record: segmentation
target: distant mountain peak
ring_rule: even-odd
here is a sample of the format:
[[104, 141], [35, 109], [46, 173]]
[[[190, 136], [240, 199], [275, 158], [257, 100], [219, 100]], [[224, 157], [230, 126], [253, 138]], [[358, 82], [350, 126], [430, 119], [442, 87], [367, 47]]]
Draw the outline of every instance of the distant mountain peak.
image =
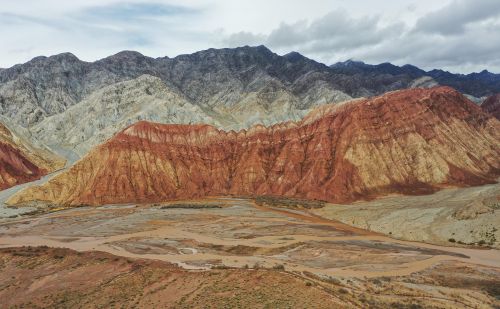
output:
[[307, 58], [298, 52], [294, 51], [293, 51], [289, 53], [288, 53], [283, 56], [284, 57], [288, 60], [292, 62], [300, 61], [301, 60], [305, 59]]
[[70, 52], [66, 52], [58, 54], [49, 57], [48, 59], [62, 60], [69, 61], [80, 61], [80, 59], [72, 53]]
[[124, 50], [117, 53], [110, 57], [132, 58], [141, 57], [145, 57], [144, 55], [139, 52], [131, 50]]
[[238, 47], [234, 50], [242, 51], [240, 50], [246, 51], [252, 53], [256, 53], [270, 55], [277, 55], [264, 45], [253, 46], [245, 45], [246, 46]]
[[477, 73], [478, 75], [485, 76], [491, 76], [495, 75], [495, 74], [491, 72], [486, 69], [482, 70], [481, 72]]
[[124, 50], [115, 54], [100, 60], [98, 61], [136, 61], [144, 59], [152, 59], [152, 58], [145, 56], [139, 52], [130, 50]]
[[362, 61], [358, 61], [351, 58], [347, 60], [342, 62], [338, 62], [332, 65], [331, 67], [341, 67], [358, 66], [363, 66], [367, 64]]
[[50, 57], [44, 56], [38, 56], [31, 59], [28, 63], [33, 63], [46, 61], [50, 61], [63, 62], [61, 61], [77, 62], [81, 60], [73, 54], [69, 52], [65, 52], [63, 53], [57, 54], [49, 56]]

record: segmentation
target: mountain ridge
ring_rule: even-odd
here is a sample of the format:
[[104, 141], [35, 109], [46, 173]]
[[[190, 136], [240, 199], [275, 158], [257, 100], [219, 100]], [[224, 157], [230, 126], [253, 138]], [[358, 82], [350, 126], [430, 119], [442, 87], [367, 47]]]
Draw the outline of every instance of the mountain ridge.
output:
[[500, 87], [500, 74], [491, 73], [486, 69], [480, 72], [473, 72], [468, 74], [454, 73], [439, 69], [435, 69], [428, 71], [423, 70], [411, 64], [406, 64], [402, 66], [398, 66], [390, 63], [372, 64], [367, 64], [361, 61], [348, 60], [344, 62], [338, 62], [330, 66], [330, 67], [338, 70], [343, 73], [352, 75], [359, 74], [379, 74], [377, 75], [389, 74], [395, 76], [401, 75], [410, 77], [414, 79], [427, 76], [432, 78], [441, 85], [449, 86], [461, 91], [463, 93], [479, 98], [489, 96], [497, 92]]
[[171, 199], [182, 199], [216, 195], [273, 195], [340, 202], [350, 202], [394, 193], [413, 194], [430, 193], [443, 187], [476, 185], [495, 182], [500, 173], [499, 156], [500, 122], [448, 86], [429, 89], [413, 89], [392, 92], [375, 98], [357, 100], [338, 105], [327, 105], [314, 110], [300, 122], [287, 122], [269, 127], [255, 125], [248, 130], [224, 131], [208, 125], [166, 125], [142, 121], [125, 129], [103, 144], [95, 148], [66, 172], [55, 177], [41, 187], [32, 187], [17, 194], [9, 200], [8, 204], [22, 204], [34, 201], [68, 206], [158, 202]]
[[[432, 74], [411, 66], [397, 67], [387, 63], [376, 66], [363, 64], [361, 75], [358, 62], [356, 72], [346, 69], [350, 66], [336, 64], [329, 67], [295, 52], [280, 57], [263, 45], [255, 47], [246, 46], [236, 48], [210, 49], [188, 54], [180, 55], [173, 58], [165, 57], [151, 58], [134, 51], [123, 51], [93, 62], [85, 62], [69, 52], [47, 57], [43, 56], [36, 57], [25, 63], [0, 70], [0, 114], [13, 118], [16, 123], [26, 127], [39, 123], [45, 117], [64, 112], [67, 108], [78, 103], [93, 92], [103, 87], [147, 74], [158, 77], [170, 87], [181, 93], [194, 104], [210, 108], [231, 106], [243, 101], [249, 93], [260, 92], [269, 93], [265, 86], [270, 83], [280, 91], [288, 92], [294, 96], [293, 104], [296, 108], [305, 110], [320, 104], [344, 101], [354, 97], [379, 95], [388, 91], [411, 87], [413, 80], [428, 75], [440, 84], [453, 86], [460, 91], [477, 97], [484, 96], [485, 92], [500, 93], [500, 79], [497, 74], [483, 73], [460, 75], [444, 72]], [[371, 76], [365, 76], [367, 68], [370, 68]], [[483, 87], [481, 91], [477, 90], [479, 84]], [[399, 72], [393, 70], [399, 67]]]

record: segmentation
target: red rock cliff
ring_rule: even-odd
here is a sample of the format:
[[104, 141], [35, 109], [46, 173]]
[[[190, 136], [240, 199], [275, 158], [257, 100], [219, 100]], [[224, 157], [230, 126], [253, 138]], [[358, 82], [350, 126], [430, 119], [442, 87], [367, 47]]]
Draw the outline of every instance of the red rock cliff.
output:
[[415, 89], [393, 92], [376, 98], [359, 100], [340, 105], [324, 106], [312, 112], [300, 123], [285, 123], [267, 128], [260, 126], [241, 132], [226, 132], [207, 125], [168, 125], [140, 122], [126, 129], [92, 151], [68, 171], [54, 178], [43, 186], [28, 189], [13, 197], [8, 203], [15, 204], [36, 200], [69, 205], [148, 202], [227, 194], [250, 195], [276, 195], [341, 202], [348, 202], [362, 198], [369, 198], [391, 193], [418, 194], [428, 193], [445, 186], [467, 186], [494, 182], [500, 171], [500, 122], [451, 88], [439, 87], [431, 89]]
[[64, 161], [44, 151], [33, 148], [20, 138], [15, 136], [7, 127], [0, 123], [0, 191], [19, 184], [36, 180], [50, 172], [56, 169], [64, 166]]

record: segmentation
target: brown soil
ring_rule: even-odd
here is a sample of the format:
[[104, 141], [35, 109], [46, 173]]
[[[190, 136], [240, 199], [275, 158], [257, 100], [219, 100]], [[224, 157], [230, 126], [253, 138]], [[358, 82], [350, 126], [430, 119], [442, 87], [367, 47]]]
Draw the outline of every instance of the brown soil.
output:
[[268, 269], [213, 269], [209, 271], [188, 271], [168, 263], [150, 260], [124, 258], [101, 252], [77, 252], [67, 249], [39, 247], [0, 248], [0, 302], [3, 308], [297, 308], [491, 308], [500, 305], [498, 300], [499, 272], [478, 266], [474, 267], [459, 263], [448, 263], [408, 276], [391, 278], [361, 279], [338, 279], [330, 277], [321, 277], [308, 273], [290, 273], [282, 268]]

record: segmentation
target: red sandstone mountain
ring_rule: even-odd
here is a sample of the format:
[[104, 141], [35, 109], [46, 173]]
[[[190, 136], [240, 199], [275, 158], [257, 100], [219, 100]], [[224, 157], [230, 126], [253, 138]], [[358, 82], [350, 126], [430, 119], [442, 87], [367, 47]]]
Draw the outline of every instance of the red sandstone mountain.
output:
[[301, 123], [289, 122], [267, 128], [258, 126], [246, 131], [226, 132], [207, 125], [168, 125], [140, 122], [124, 130], [91, 152], [68, 171], [55, 177], [42, 187], [29, 188], [10, 199], [9, 204], [17, 204], [36, 200], [67, 205], [148, 202], [226, 194], [247, 195], [275, 195], [342, 202], [394, 193], [415, 194], [427, 193], [448, 186], [467, 186], [494, 182], [500, 174], [500, 122], [451, 88], [440, 87], [431, 89], [413, 89], [389, 93], [379, 97], [354, 101], [340, 105], [324, 106], [310, 113]]
[[481, 108], [486, 112], [490, 113], [498, 119], [500, 119], [500, 93], [489, 97], [481, 104]]
[[63, 167], [66, 162], [45, 150], [35, 148], [21, 137], [16, 135], [0, 122], [0, 190], [6, 189], [15, 185], [36, 180], [50, 172]]

